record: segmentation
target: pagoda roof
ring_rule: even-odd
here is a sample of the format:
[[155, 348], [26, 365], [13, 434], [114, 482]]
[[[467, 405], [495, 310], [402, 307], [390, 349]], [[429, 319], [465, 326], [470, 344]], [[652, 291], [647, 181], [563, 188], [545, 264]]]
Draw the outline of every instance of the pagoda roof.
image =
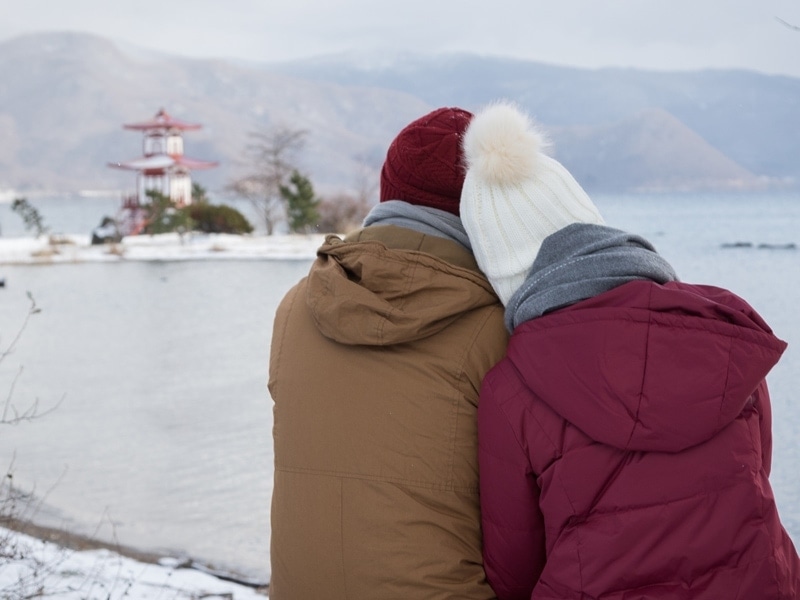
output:
[[110, 167], [137, 171], [165, 169], [174, 166], [181, 166], [191, 170], [199, 170], [211, 168], [218, 166], [218, 162], [195, 159], [184, 156], [172, 156], [161, 154], [152, 156], [139, 158], [128, 161], [122, 162], [109, 163]]
[[192, 130], [202, 129], [202, 125], [188, 122], [173, 118], [162, 107], [152, 120], [137, 123], [125, 124], [123, 127], [130, 130], [140, 130], [144, 131], [152, 129], [165, 129]]

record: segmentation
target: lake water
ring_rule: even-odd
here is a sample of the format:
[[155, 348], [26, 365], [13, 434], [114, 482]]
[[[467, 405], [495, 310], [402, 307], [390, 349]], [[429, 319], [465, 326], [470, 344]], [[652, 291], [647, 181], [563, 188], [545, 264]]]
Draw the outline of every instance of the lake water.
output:
[[[14, 352], [0, 363], [0, 396], [4, 399], [15, 377], [12, 401], [21, 410], [37, 399], [43, 410], [60, 402], [53, 412], [33, 422], [0, 428], [0, 468], [12, 467], [15, 484], [43, 499], [41, 518], [138, 548], [170, 550], [264, 579], [269, 575], [269, 510], [272, 481], [271, 404], [266, 387], [270, 335], [275, 308], [287, 289], [306, 273], [310, 261], [169, 262], [0, 267], [7, 286], [0, 290], [0, 348], [5, 348], [24, 321], [30, 291], [42, 311], [31, 318]], [[773, 486], [783, 522], [797, 545], [800, 540], [800, 398], [800, 320], [795, 315], [800, 302], [800, 249], [758, 248], [759, 244], [800, 244], [800, 194], [748, 195], [602, 196], [594, 199], [609, 224], [641, 233], [673, 264], [683, 280], [726, 286], [747, 299], [791, 346], [769, 376], [774, 412]], [[55, 232], [86, 233], [117, 205], [114, 199], [61, 198], [33, 201]], [[17, 217], [0, 204], [0, 225], [5, 236], [23, 234]], [[722, 248], [734, 242], [750, 242], [752, 247]]]

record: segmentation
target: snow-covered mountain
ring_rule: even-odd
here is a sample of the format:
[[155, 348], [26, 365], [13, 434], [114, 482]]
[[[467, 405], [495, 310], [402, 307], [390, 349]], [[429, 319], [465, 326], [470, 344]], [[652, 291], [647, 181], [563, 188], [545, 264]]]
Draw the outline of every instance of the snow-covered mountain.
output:
[[641, 189], [709, 189], [748, 188], [800, 181], [800, 79], [739, 71], [709, 71], [666, 73], [616, 69], [586, 70], [477, 55], [384, 56], [367, 63], [343, 55], [283, 64], [246, 64], [232, 61], [187, 59], [134, 49], [87, 33], [30, 34], [0, 44], [0, 188], [27, 190], [125, 189], [133, 187], [133, 175], [107, 168], [107, 162], [130, 159], [140, 154], [141, 138], [121, 125], [150, 118], [162, 107], [178, 118], [204, 124], [202, 131], [186, 133], [186, 154], [220, 162], [219, 168], [197, 174], [197, 180], [212, 191], [221, 189], [240, 172], [250, 133], [278, 123], [309, 132], [300, 165], [321, 193], [359, 185], [366, 172], [376, 179], [387, 144], [402, 126], [436, 106], [456, 105], [473, 110], [497, 98], [511, 98], [527, 109], [552, 133], [555, 154], [589, 190], [622, 191]]

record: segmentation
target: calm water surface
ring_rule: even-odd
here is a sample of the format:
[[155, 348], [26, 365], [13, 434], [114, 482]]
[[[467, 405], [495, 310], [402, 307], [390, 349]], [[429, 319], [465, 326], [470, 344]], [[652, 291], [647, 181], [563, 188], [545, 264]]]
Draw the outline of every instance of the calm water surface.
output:
[[27, 305], [26, 291], [31, 291], [42, 311], [31, 319], [13, 355], [0, 366], [0, 389], [6, 390], [19, 365], [25, 367], [14, 391], [14, 402], [21, 408], [37, 397], [44, 408], [63, 400], [54, 412], [39, 420], [0, 431], [0, 458], [5, 464], [12, 458], [16, 484], [35, 490], [73, 528], [115, 537], [126, 545], [187, 551], [193, 556], [265, 576], [268, 572], [268, 525], [271, 488], [271, 405], [266, 387], [268, 354], [274, 310], [280, 298], [310, 262], [228, 262], [89, 264], [46, 267], [1, 267], [8, 284], [0, 298], [0, 329], [3, 343], [22, 321]]
[[[139, 548], [171, 550], [266, 579], [269, 573], [269, 508], [272, 480], [271, 403], [265, 386], [273, 313], [283, 294], [307, 271], [310, 261], [172, 262], [0, 267], [8, 286], [0, 291], [0, 348], [4, 348], [24, 319], [30, 291], [43, 311], [31, 318], [14, 353], [0, 363], [2, 397], [21, 368], [12, 399], [21, 409], [37, 398], [43, 408], [60, 403], [54, 412], [34, 422], [0, 428], [0, 467], [13, 466], [16, 484], [44, 498], [43, 518]], [[726, 286], [747, 299], [791, 347], [769, 377], [774, 409], [773, 485], [783, 520], [796, 544], [800, 539], [800, 482], [795, 469], [800, 460], [800, 323], [795, 314], [800, 301], [800, 250], [758, 249], [758, 244], [800, 244], [800, 196], [774, 196], [597, 197], [596, 202], [609, 224], [642, 233], [671, 261], [683, 280]], [[113, 203], [73, 199], [71, 203], [51, 202], [43, 212], [58, 231], [88, 233]], [[0, 218], [5, 236], [15, 233], [0, 204]], [[721, 248], [731, 242], [752, 242], [751, 248]]]

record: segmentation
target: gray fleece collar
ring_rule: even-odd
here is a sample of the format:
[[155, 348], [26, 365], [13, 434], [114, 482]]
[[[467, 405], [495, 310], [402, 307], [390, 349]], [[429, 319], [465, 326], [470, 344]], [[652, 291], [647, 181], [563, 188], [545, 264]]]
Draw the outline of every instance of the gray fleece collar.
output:
[[563, 228], [545, 239], [524, 283], [514, 294], [506, 307], [505, 320], [507, 328], [511, 331], [522, 323], [551, 311], [598, 295], [631, 281], [641, 279], [662, 283], [678, 279], [671, 265], [658, 254], [653, 246], [644, 238], [602, 225], [576, 223]]
[[389, 200], [378, 204], [370, 211], [363, 223], [364, 227], [374, 225], [393, 225], [410, 229], [423, 233], [455, 241], [471, 251], [471, 246], [466, 232], [459, 217], [446, 211], [424, 206], [415, 205], [399, 200]]

